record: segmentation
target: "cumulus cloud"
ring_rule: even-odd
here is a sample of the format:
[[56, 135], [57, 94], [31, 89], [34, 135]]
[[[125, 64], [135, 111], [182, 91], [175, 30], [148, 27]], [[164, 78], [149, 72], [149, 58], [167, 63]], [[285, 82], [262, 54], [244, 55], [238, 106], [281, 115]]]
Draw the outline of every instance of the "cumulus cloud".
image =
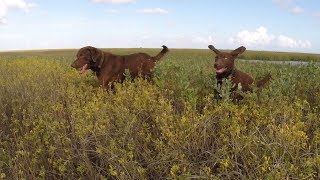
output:
[[207, 45], [212, 43], [213, 41], [214, 43], [212, 36], [204, 37], [198, 36], [196, 36], [192, 38], [192, 42], [197, 43], [203, 44]]
[[296, 40], [290, 37], [283, 35], [279, 35], [277, 39], [277, 42], [279, 46], [289, 48], [303, 48], [308, 49], [312, 47], [311, 42], [307, 40], [304, 41], [300, 40]]
[[283, 9], [291, 13], [291, 14], [298, 15], [302, 14], [306, 11], [301, 7], [296, 5], [295, 1], [293, 0], [273, 0], [273, 4], [274, 3], [279, 7], [282, 9]]
[[275, 38], [276, 37], [272, 34], [268, 34], [268, 30], [264, 27], [262, 26], [253, 31], [249, 32], [251, 31], [246, 30], [239, 32], [235, 37], [231, 37], [230, 39], [231, 43], [243, 44], [248, 46], [263, 45], [267, 45], [271, 43]]
[[293, 2], [293, 0], [272, 0], [273, 2], [274, 3], [282, 8], [288, 8]]
[[312, 13], [312, 16], [316, 17], [320, 17], [320, 11], [318, 12], [316, 12]]
[[16, 39], [20, 39], [24, 37], [23, 34], [9, 33], [5, 33], [3, 34], [4, 33], [0, 34], [0, 38], [1, 40], [5, 39], [9, 40]]
[[233, 44], [239, 44], [247, 46], [253, 48], [257, 48], [267, 46], [273, 47], [292, 48], [301, 48], [308, 49], [312, 47], [312, 45], [310, 41], [306, 40], [298, 40], [288, 36], [284, 35], [279, 35], [277, 36], [273, 34], [268, 32], [267, 28], [261, 26], [254, 31], [250, 31], [246, 30], [239, 32], [236, 36], [229, 38], [229, 42]]
[[168, 46], [170, 48], [201, 48], [201, 49], [205, 48], [210, 44], [214, 43], [216, 45], [220, 45], [220, 43], [218, 43], [217, 39], [214, 38], [214, 36], [203, 34], [187, 34], [183, 33], [179, 34], [170, 34], [172, 33], [160, 35], [159, 34], [155, 34], [152, 32], [145, 32], [133, 38], [130, 38], [131, 43], [129, 43], [131, 47], [158, 47], [163, 44]]
[[134, 0], [91, 0], [92, 2], [97, 3], [104, 3], [119, 4], [126, 4], [133, 3], [136, 1]]
[[32, 8], [36, 5], [33, 3], [27, 3], [26, 1], [22, 0], [1, 0], [0, 3], [0, 23], [6, 23], [7, 21], [6, 17], [9, 11], [16, 9], [24, 11], [25, 13], [29, 13], [31, 8]]
[[298, 15], [304, 13], [304, 9], [298, 6], [293, 7], [295, 8], [290, 9], [290, 12], [293, 14]]
[[143, 9], [137, 10], [138, 13], [149, 14], [167, 14], [170, 12], [166, 10], [161, 8], [147, 8]]
[[121, 13], [117, 10], [113, 9], [110, 9], [106, 10], [106, 13], [109, 14], [117, 14]]

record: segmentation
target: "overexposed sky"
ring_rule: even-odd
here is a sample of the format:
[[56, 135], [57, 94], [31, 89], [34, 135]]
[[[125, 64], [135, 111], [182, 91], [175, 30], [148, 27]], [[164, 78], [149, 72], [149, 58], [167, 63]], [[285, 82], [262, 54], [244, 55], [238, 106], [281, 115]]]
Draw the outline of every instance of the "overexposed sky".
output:
[[253, 50], [290, 51], [320, 53], [320, 0], [53, 0], [0, 0], [0, 51], [7, 50], [40, 49], [65, 48], [77, 48], [88, 45], [107, 48], [116, 47], [125, 48], [144, 47], [159, 48], [164, 44], [171, 48], [199, 48], [206, 49], [209, 43], [220, 49], [233, 49], [241, 45]]

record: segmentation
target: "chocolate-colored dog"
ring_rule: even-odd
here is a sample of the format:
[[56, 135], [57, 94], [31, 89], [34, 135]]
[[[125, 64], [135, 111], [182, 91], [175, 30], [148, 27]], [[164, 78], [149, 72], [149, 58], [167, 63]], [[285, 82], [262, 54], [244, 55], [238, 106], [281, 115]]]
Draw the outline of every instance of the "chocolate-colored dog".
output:
[[99, 80], [101, 85], [105, 88], [109, 88], [109, 83], [115, 81], [122, 82], [125, 78], [124, 74], [126, 69], [128, 69], [132, 78], [136, 77], [140, 75], [145, 78], [151, 79], [152, 72], [151, 72], [155, 65], [155, 62], [160, 60], [169, 50], [166, 46], [162, 46], [163, 48], [159, 54], [154, 57], [149, 56], [148, 54], [142, 53], [138, 53], [127, 55], [115, 55], [111, 53], [103, 51], [97, 48], [88, 46], [82, 48], [78, 51], [76, 60], [71, 64], [72, 67], [78, 69], [81, 74], [90, 69], [95, 73]]
[[[215, 57], [215, 61], [214, 66], [216, 74], [217, 83], [221, 86], [223, 79], [227, 78], [230, 79], [233, 84], [233, 86], [231, 90], [233, 92], [238, 88], [238, 84], [241, 84], [242, 90], [244, 92], [253, 90], [252, 89], [252, 84], [254, 84], [259, 88], [263, 87], [271, 78], [271, 74], [268, 74], [262, 79], [258, 81], [254, 81], [254, 80], [251, 76], [246, 73], [243, 72], [236, 69], [234, 65], [234, 62], [238, 55], [242, 53], [246, 50], [246, 48], [242, 46], [236, 49], [229, 53], [223, 52], [221, 52], [211, 45], [209, 45], [208, 48], [215, 52], [216, 56]], [[238, 94], [233, 94], [235, 99], [235, 100], [239, 100], [243, 97]]]

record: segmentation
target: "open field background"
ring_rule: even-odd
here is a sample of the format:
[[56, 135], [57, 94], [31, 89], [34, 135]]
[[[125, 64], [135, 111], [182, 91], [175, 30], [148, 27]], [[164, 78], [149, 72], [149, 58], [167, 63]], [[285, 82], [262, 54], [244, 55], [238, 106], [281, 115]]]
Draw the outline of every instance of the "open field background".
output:
[[[148, 82], [142, 79], [130, 80], [116, 86], [116, 93], [108, 93], [100, 88], [95, 77], [89, 72], [81, 76], [70, 66], [75, 54], [76, 50], [57, 50], [53, 51], [37, 51], [0, 53], [0, 178], [9, 179], [103, 179], [179, 179], [204, 178], [215, 179], [320, 179], [320, 67], [313, 64], [306, 66], [295, 66], [265, 63], [237, 62], [236, 67], [250, 74], [258, 80], [270, 71], [273, 79], [259, 95], [255, 92], [244, 95], [245, 99], [239, 103], [232, 103], [228, 97], [229, 83], [222, 87], [223, 99], [218, 102], [213, 99], [213, 89], [217, 87], [213, 67], [213, 54], [208, 50], [173, 50], [155, 67], [153, 82]], [[239, 58], [259, 59], [320, 61], [320, 55], [259, 52], [247, 52]], [[142, 51], [156, 56], [160, 49], [110, 49], [117, 54], [124, 54]]]
[[[251, 59], [258, 60], [285, 61], [297, 61], [320, 62], [320, 54], [301, 53], [285, 52], [258, 51], [247, 50], [245, 53], [239, 56], [240, 59], [253, 60]], [[73, 49], [54, 49], [50, 50], [38, 50], [18, 51], [0, 52], [0, 56], [60, 56], [71, 57], [76, 54], [77, 50]], [[171, 54], [177, 54], [175, 56], [180, 56], [183, 54], [187, 56], [192, 55], [196, 56], [200, 54], [205, 56], [208, 55], [212, 55], [212, 52], [208, 49], [171, 49]], [[110, 51], [116, 54], [126, 54], [130, 52], [139, 52], [139, 51], [152, 53], [158, 51], [154, 49], [133, 48], [131, 49], [123, 49], [115, 48], [111, 49], [109, 48], [103, 50]]]

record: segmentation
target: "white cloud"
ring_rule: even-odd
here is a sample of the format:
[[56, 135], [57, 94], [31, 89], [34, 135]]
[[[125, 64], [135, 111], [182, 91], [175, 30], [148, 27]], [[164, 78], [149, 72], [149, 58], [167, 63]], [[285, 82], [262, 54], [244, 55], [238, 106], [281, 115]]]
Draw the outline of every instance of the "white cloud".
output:
[[[159, 35], [152, 32], [145, 32], [133, 37], [132, 36], [127, 44], [126, 42], [126, 46], [131, 47], [141, 47], [148, 48], [146, 47], [153, 48], [157, 48], [161, 46], [161, 45], [165, 45], [169, 47], [170, 48], [199, 48], [204, 49], [202, 48], [207, 48], [208, 44], [216, 43], [214, 44], [216, 45], [220, 45], [214, 37], [209, 35], [195, 34], [170, 34], [172, 33]], [[119, 47], [123, 47], [125, 45], [123, 45]]]
[[192, 38], [192, 42], [197, 43], [203, 44], [207, 45], [212, 43], [213, 41], [214, 43], [212, 36], [205, 37], [197, 36]]
[[147, 8], [145, 9], [137, 10], [138, 13], [149, 14], [167, 14], [170, 12], [166, 10], [161, 8]]
[[26, 1], [22, 0], [3, 0], [1, 1], [3, 5], [7, 7], [9, 10], [9, 8], [16, 9], [14, 8], [24, 10], [27, 14], [31, 8], [35, 6], [35, 4], [33, 3], [27, 3]]
[[306, 40], [304, 41], [300, 40], [296, 40], [290, 37], [288, 37], [284, 35], [279, 35], [277, 39], [277, 42], [279, 46], [289, 48], [303, 48], [308, 49], [312, 47], [312, 45], [310, 41]]
[[289, 12], [294, 15], [299, 15], [304, 13], [306, 11], [301, 7], [296, 5], [295, 0], [272, 0], [274, 3], [282, 9], [284, 9], [284, 10]]
[[296, 6], [290, 10], [291, 13], [297, 15], [304, 13], [304, 9], [298, 6]]
[[0, 3], [0, 23], [6, 23], [7, 21], [6, 17], [9, 11], [16, 9], [21, 10], [22, 10], [26, 13], [29, 13], [31, 8], [32, 8], [36, 5], [33, 3], [27, 3], [26, 1], [22, 0], [1, 0]]
[[232, 43], [243, 44], [248, 46], [263, 45], [267, 45], [271, 43], [275, 38], [276, 37], [272, 34], [268, 34], [268, 30], [264, 27], [262, 26], [258, 28], [255, 31], [251, 32], [247, 30], [242, 31], [238, 33], [235, 37], [232, 37], [228, 40]]
[[[7, 21], [4, 17], [3, 19], [0, 15], [0, 24], [7, 24]], [[1, 11], [1, 10], [0, 9], [0, 11]]]
[[119, 11], [114, 9], [109, 9], [105, 11], [107, 12], [105, 13], [112, 14], [119, 14]]
[[316, 17], [320, 17], [320, 11], [318, 12], [316, 12], [312, 13], [312, 16]]
[[11, 33], [5, 33], [3, 34], [4, 33], [0, 34], [0, 38], [1, 40], [5, 39], [9, 40], [16, 39], [20, 39], [24, 37], [23, 34]]
[[257, 49], [266, 47], [266, 46], [274, 48], [274, 47], [289, 48], [294, 49], [301, 48], [305, 49], [309, 49], [313, 46], [309, 40], [298, 40], [288, 36], [284, 35], [279, 35], [277, 36], [273, 34], [268, 32], [267, 28], [266, 28], [262, 26], [253, 31], [249, 32], [251, 31], [246, 30], [239, 32], [236, 36], [229, 38], [229, 42], [233, 44], [238, 44], [247, 46], [251, 48]]
[[97, 3], [104, 3], [119, 4], [126, 4], [133, 3], [136, 1], [134, 0], [91, 0], [92, 2]]
[[274, 3], [282, 8], [288, 8], [293, 2], [293, 0], [272, 0]]

